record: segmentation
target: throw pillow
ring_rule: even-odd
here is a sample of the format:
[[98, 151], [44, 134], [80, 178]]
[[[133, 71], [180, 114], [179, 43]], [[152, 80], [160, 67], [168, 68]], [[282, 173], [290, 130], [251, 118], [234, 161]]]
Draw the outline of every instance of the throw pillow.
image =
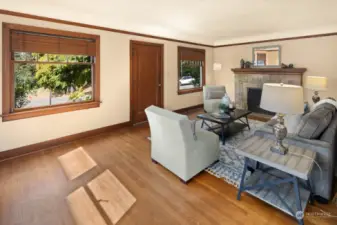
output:
[[312, 106], [312, 110], [313, 110], [319, 106], [320, 105], [327, 103], [332, 105], [335, 106], [336, 110], [337, 108], [337, 102], [329, 98], [321, 100], [320, 101], [316, 103]]
[[328, 103], [324, 103], [315, 107], [311, 112], [304, 115], [300, 123], [298, 132], [298, 136], [308, 139], [316, 139], [320, 137], [320, 136], [330, 123], [336, 110], [335, 106], [332, 105]]
[[298, 128], [302, 119], [302, 115], [301, 114], [299, 115], [287, 115], [284, 117], [285, 123], [286, 128], [287, 126], [287, 130], [289, 134], [297, 134]]

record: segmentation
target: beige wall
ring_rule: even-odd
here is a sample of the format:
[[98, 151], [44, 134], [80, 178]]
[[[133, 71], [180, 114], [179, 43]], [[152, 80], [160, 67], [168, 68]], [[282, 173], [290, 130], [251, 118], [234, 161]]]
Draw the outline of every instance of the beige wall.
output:
[[[103, 102], [99, 108], [70, 112], [59, 114], [0, 123], [0, 151], [3, 151], [15, 148], [61, 137], [124, 122], [129, 121], [129, 98], [130, 92], [129, 83], [129, 50], [130, 40], [137, 40], [161, 43], [164, 43], [164, 107], [168, 109], [173, 110], [200, 104], [202, 103], [202, 92], [183, 95], [177, 95], [177, 46], [195, 47], [193, 45], [189, 45], [166, 41], [110, 32], [66, 25], [10, 16], [0, 15], [0, 22], [14, 23], [74, 31], [100, 35], [101, 39], [101, 99]], [[212, 77], [213, 52], [213, 48], [204, 48], [206, 51], [206, 83], [212, 83], [213, 75]], [[0, 71], [2, 71], [2, 54], [0, 54]], [[0, 35], [2, 39], [2, 29]], [[2, 101], [2, 97], [0, 97], [0, 102]], [[0, 51], [2, 52], [1, 44]]]
[[[230, 96], [233, 100], [235, 98], [234, 85], [234, 75], [230, 68], [238, 68], [240, 63], [240, 59], [252, 61], [252, 48], [255, 47], [273, 45], [281, 45], [281, 62], [286, 64], [293, 63], [297, 67], [303, 67], [307, 68], [307, 72], [305, 72], [304, 77], [309, 75], [312, 76], [326, 76], [328, 79], [328, 91], [319, 93], [321, 97], [325, 97], [329, 96], [337, 98], [337, 36], [329, 36], [326, 37], [303, 39], [274, 42], [270, 42], [258, 44], [241, 45], [229, 47], [215, 48], [213, 54], [214, 62], [222, 64], [222, 70], [214, 72], [215, 80], [217, 85], [225, 85]], [[304, 94], [306, 100], [312, 103], [311, 98], [313, 93], [309, 90], [305, 90]]]

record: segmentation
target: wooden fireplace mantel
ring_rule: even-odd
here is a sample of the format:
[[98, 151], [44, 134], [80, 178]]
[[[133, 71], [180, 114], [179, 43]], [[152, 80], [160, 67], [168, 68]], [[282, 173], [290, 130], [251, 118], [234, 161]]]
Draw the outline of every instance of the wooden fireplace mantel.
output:
[[308, 69], [304, 68], [256, 68], [252, 67], [254, 68], [246, 68], [242, 69], [240, 68], [236, 68], [230, 69], [236, 74], [266, 74], [270, 75], [274, 74], [277, 75], [288, 74], [292, 74], [303, 75], [303, 73]]

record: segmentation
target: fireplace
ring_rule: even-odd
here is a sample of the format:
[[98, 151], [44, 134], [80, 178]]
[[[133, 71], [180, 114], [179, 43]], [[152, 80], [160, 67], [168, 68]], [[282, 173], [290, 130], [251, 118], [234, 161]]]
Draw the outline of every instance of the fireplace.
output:
[[255, 104], [255, 106], [259, 106], [261, 96], [261, 91], [264, 83], [283, 83], [288, 84], [301, 85], [301, 76], [289, 75], [278, 75], [272, 74], [274, 75], [262, 74], [235, 74], [235, 99], [236, 107], [242, 109], [248, 109], [248, 90], [252, 88], [251, 92], [255, 91], [260, 93], [251, 93], [257, 96], [257, 100], [253, 100], [253, 104]]
[[269, 115], [274, 115], [275, 113], [267, 111], [261, 108], [260, 107], [260, 102], [262, 93], [262, 89], [260, 88], [247, 87], [247, 104], [248, 110], [252, 111], [252, 112]]
[[235, 68], [231, 69], [235, 75], [235, 104], [237, 108], [242, 109], [248, 109], [252, 111], [257, 115], [263, 117], [270, 117], [271, 112], [265, 111], [259, 107], [261, 98], [263, 83], [280, 83], [298, 85], [302, 86], [302, 78], [303, 74], [306, 70], [306, 68], [258, 68], [254, 67], [252, 68], [245, 68], [247, 69]]

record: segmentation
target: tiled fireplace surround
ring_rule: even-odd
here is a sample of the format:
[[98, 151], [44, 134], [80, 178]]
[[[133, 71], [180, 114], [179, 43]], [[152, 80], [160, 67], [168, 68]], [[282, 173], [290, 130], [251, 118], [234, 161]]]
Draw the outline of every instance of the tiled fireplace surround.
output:
[[260, 88], [262, 89], [264, 83], [280, 83], [298, 85], [302, 85], [302, 74], [250, 74], [244, 73], [246, 74], [237, 73], [239, 74], [235, 74], [235, 97], [236, 107], [242, 109], [248, 109], [247, 100], [248, 87], [249, 88]]

